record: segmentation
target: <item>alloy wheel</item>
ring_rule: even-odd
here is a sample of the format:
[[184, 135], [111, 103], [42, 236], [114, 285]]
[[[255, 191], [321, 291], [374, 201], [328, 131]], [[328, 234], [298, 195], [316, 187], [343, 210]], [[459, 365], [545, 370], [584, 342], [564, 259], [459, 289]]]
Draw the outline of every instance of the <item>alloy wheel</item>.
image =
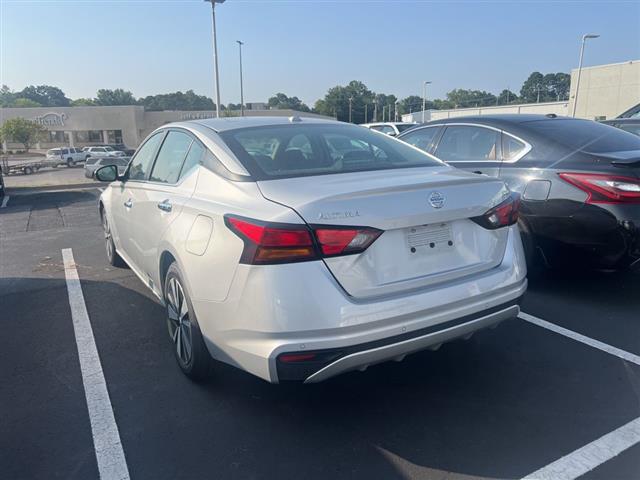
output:
[[110, 261], [113, 257], [114, 252], [113, 249], [113, 244], [111, 236], [110, 228], [106, 217], [106, 213], [103, 213], [103, 226], [105, 241], [105, 245], [108, 258]]
[[184, 290], [177, 278], [170, 277], [167, 285], [166, 298], [168, 317], [168, 326], [169, 332], [175, 347], [177, 356], [181, 363], [187, 365], [191, 360], [193, 351], [192, 328], [187, 301], [185, 297]]

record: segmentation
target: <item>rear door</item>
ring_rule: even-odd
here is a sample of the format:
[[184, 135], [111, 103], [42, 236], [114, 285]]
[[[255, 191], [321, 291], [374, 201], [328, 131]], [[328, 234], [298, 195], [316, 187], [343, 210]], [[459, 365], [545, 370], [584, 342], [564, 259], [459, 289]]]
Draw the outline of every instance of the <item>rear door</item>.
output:
[[468, 124], [447, 124], [436, 147], [434, 155], [440, 159], [456, 167], [478, 174], [482, 174], [497, 178], [500, 172], [501, 156], [501, 131], [490, 127]]
[[442, 128], [441, 126], [429, 126], [427, 127], [422, 127], [413, 129], [400, 137], [401, 140], [420, 149], [429, 153], [433, 153], [434, 148], [438, 138], [438, 134]]
[[169, 226], [180, 214], [184, 205], [193, 194], [196, 184], [196, 176], [191, 167], [198, 164], [205, 150], [201, 143], [185, 131], [171, 129], [167, 134], [158, 153], [147, 182], [138, 188], [134, 195], [135, 206], [132, 210], [132, 238], [135, 243], [135, 254], [141, 268], [149, 280], [155, 278], [158, 267], [158, 246]]

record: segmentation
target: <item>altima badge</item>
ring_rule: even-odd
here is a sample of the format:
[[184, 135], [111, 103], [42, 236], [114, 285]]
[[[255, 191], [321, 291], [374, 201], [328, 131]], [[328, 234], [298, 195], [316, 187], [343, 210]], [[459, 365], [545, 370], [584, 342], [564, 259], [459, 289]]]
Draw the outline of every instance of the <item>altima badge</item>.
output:
[[445, 203], [445, 197], [439, 192], [435, 191], [430, 194], [429, 198], [429, 202], [432, 207], [436, 209], [439, 209], [443, 207]]

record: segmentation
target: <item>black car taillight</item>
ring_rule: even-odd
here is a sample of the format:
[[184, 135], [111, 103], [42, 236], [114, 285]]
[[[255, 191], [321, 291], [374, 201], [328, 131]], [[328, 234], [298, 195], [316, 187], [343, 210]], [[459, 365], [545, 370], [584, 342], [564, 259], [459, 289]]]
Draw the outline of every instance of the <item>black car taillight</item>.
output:
[[640, 179], [636, 178], [605, 174], [577, 173], [559, 173], [559, 176], [565, 181], [573, 185], [588, 194], [586, 203], [593, 204], [604, 203], [609, 204], [640, 203]]
[[518, 220], [520, 204], [520, 196], [518, 193], [512, 192], [507, 199], [481, 216], [471, 218], [471, 220], [487, 229], [496, 229], [515, 224]]
[[360, 253], [367, 249], [378, 237], [383, 231], [366, 227], [321, 226], [311, 227], [301, 224], [294, 224], [272, 223], [231, 215], [225, 215], [225, 224], [244, 241], [245, 245], [240, 262], [247, 264], [270, 264], [287, 263], [314, 260], [327, 257]]

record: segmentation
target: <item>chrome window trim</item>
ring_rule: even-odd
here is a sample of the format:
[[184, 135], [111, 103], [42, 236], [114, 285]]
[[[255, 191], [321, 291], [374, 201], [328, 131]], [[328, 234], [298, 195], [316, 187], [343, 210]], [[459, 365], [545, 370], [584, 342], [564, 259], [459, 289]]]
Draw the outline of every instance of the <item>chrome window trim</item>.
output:
[[[519, 137], [513, 134], [499, 128], [487, 125], [465, 122], [454, 122], [450, 123], [443, 123], [432, 125], [433, 127], [438, 126], [444, 127], [451, 126], [469, 126], [488, 129], [499, 132], [507, 135], [524, 144], [525, 148], [515, 157], [509, 160], [505, 160], [502, 150], [502, 144], [501, 147], [501, 153], [503, 157], [502, 159], [490, 160], [484, 160], [485, 162], [504, 163], [510, 164], [515, 163], [531, 151], [532, 147], [530, 143]], [[463, 161], [456, 160], [452, 161], [446, 161], [446, 163], [469, 163], [474, 161]], [[422, 128], [428, 128], [427, 126]], [[434, 151], [434, 155], [436, 155]]]

